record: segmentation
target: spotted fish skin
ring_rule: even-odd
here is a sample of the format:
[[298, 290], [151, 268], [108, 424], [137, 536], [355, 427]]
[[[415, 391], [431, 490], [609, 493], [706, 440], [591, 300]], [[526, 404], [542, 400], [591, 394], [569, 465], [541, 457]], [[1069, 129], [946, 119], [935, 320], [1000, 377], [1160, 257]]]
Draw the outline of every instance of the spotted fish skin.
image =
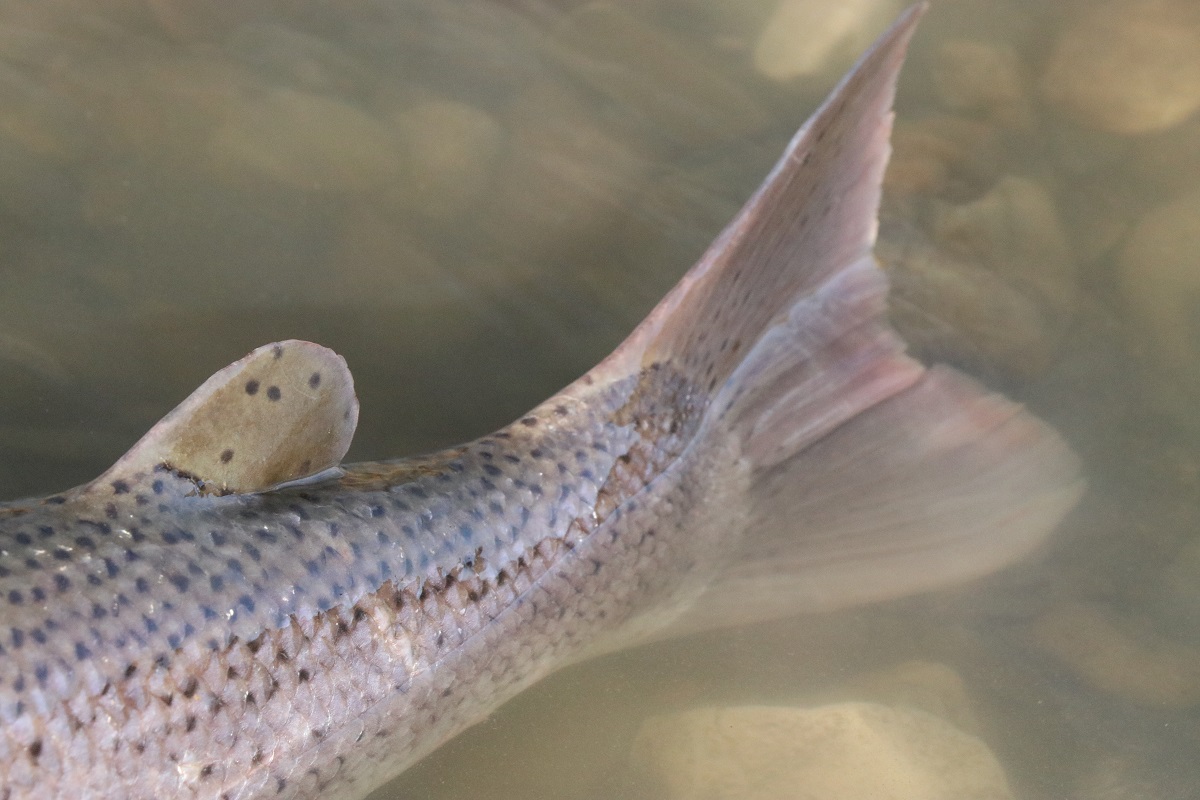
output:
[[1079, 497], [1078, 463], [1047, 426], [962, 376], [911, 361], [886, 323], [886, 280], [871, 255], [897, 75], [921, 8], [917, 6], [885, 33], [791, 142], [780, 163], [711, 248], [617, 350], [579, 380], [500, 432], [429, 457], [345, 466], [334, 476], [324, 471], [343, 457], [358, 413], [351, 378], [339, 356], [306, 342], [270, 344], [215, 374], [96, 481], [57, 497], [0, 505], [0, 800], [44, 798], [256, 800], [361, 797], [541, 677], [565, 664], [652, 637], [923, 591], [998, 569], [1035, 548]]
[[[192, 481], [163, 468], [113, 484], [97, 484], [31, 505], [8, 505], [0, 511], [6, 601], [0, 681], [0, 750], [5, 796], [177, 797], [358, 796], [437, 745], [491, 706], [583, 652], [603, 635], [702, 576], [670, 582], [661, 576], [686, 571], [713, 544], [677, 535], [691, 517], [677, 508], [701, 510], [695, 469], [670, 478], [659, 462], [672, 462], [687, 439], [687, 416], [637, 400], [634, 382], [597, 391], [587, 403], [563, 396], [489, 437], [429, 458], [355, 465], [337, 480], [254, 495], [203, 496]], [[672, 489], [646, 497], [643, 486], [651, 479], [673, 483]]]

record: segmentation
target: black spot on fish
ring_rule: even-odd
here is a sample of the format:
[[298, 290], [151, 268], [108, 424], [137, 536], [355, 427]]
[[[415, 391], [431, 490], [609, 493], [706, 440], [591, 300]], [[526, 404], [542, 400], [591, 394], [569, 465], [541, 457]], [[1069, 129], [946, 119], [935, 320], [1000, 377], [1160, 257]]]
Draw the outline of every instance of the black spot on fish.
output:
[[318, 372], [313, 372], [308, 381], [310, 388], [315, 389], [320, 385], [321, 381], [321, 374]]
[[245, 384], [245, 392], [249, 395], [253, 396], [257, 393], [260, 387], [259, 381], [252, 379]]
[[58, 592], [65, 592], [70, 588], [71, 584], [69, 578], [66, 576], [58, 573], [54, 578], [55, 587]]
[[279, 360], [283, 355], [284, 351], [282, 345], [276, 344], [272, 350], [274, 360]]
[[221, 463], [227, 464], [232, 461], [235, 452], [231, 449], [226, 449], [221, 453], [220, 458]]
[[267, 390], [267, 398], [272, 401], [277, 401], [281, 399], [281, 389], [277, 386], [270, 386]]
[[20, 605], [24, 603], [24, 598], [21, 592], [14, 589], [9, 592], [7, 597], [10, 604], [15, 605]]
[[75, 642], [74, 649], [75, 656], [78, 661], [85, 661], [91, 657], [91, 651], [81, 642]]
[[14, 538], [17, 543], [26, 546], [32, 544], [32, 538], [29, 534], [22, 531], [17, 533]]

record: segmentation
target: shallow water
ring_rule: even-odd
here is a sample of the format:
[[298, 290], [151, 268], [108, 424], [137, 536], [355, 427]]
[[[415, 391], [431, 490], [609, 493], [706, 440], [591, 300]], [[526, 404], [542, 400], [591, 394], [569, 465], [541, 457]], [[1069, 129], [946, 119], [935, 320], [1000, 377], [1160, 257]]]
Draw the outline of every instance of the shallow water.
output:
[[[338, 349], [354, 369], [363, 411], [352, 460], [413, 453], [474, 437], [510, 420], [588, 368], [616, 344], [699, 254], [769, 168], [786, 140], [898, 6], [867, 1], [841, 34], [815, 25], [781, 34], [776, 1], [656, 0], [638, 3], [394, 0], [349, 4], [172, 0], [0, 2], [0, 498], [47, 493], [93, 478], [208, 374], [265, 341], [304, 337]], [[924, 357], [949, 360], [1027, 402], [1067, 435], [1086, 462], [1092, 491], [1044, 553], [1014, 569], [949, 593], [644, 648], [567, 670], [525, 694], [406, 774], [378, 797], [654, 797], [628, 770], [631, 742], [647, 716], [703, 705], [816, 704], [847, 699], [907, 702], [942, 714], [981, 738], [999, 758], [1016, 798], [1179, 798], [1200, 796], [1194, 754], [1200, 742], [1200, 426], [1192, 409], [1200, 391], [1200, 131], [1200, 76], [1169, 47], [1200, 47], [1200, 24], [1189, 0], [1041, 3], [1030, 0], [934, 0], [903, 76], [880, 250], [894, 277], [894, 319]], [[911, 661], [941, 664], [962, 681], [897, 680], [894, 668]], [[822, 58], [790, 59], [768, 36]]]

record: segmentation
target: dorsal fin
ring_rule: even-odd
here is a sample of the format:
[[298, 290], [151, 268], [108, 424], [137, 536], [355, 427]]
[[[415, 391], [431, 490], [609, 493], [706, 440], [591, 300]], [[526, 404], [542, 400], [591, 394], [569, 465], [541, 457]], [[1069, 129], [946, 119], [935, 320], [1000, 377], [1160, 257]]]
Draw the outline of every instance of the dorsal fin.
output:
[[352, 377], [343, 358], [327, 348], [308, 342], [293, 340], [263, 346], [213, 375], [155, 426], [96, 482], [131, 481], [156, 469], [168, 469], [195, 482], [202, 493], [224, 494], [256, 492], [322, 472], [338, 464], [348, 449], [357, 423], [358, 407]]

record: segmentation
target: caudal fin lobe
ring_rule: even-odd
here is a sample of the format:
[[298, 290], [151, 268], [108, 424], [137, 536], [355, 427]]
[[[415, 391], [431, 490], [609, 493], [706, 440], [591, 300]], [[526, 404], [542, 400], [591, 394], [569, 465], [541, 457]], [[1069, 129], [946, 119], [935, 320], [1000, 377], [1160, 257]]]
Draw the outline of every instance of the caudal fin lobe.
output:
[[708, 400], [697, 438], [732, 435], [753, 478], [748, 501], [752, 524], [740, 544], [739, 558], [688, 616], [695, 627], [742, 622], [810, 609], [837, 607], [940, 587], [1000, 568], [1036, 548], [1081, 494], [1077, 460], [1055, 432], [1023, 410], [948, 369], [927, 369], [909, 357], [886, 321], [886, 279], [872, 256], [882, 180], [888, 157], [895, 85], [909, 39], [926, 6], [910, 8], [861, 59], [796, 136], [765, 182], [697, 264], [596, 374], [631, 374], [653, 363], [668, 362], [697, 381]]

